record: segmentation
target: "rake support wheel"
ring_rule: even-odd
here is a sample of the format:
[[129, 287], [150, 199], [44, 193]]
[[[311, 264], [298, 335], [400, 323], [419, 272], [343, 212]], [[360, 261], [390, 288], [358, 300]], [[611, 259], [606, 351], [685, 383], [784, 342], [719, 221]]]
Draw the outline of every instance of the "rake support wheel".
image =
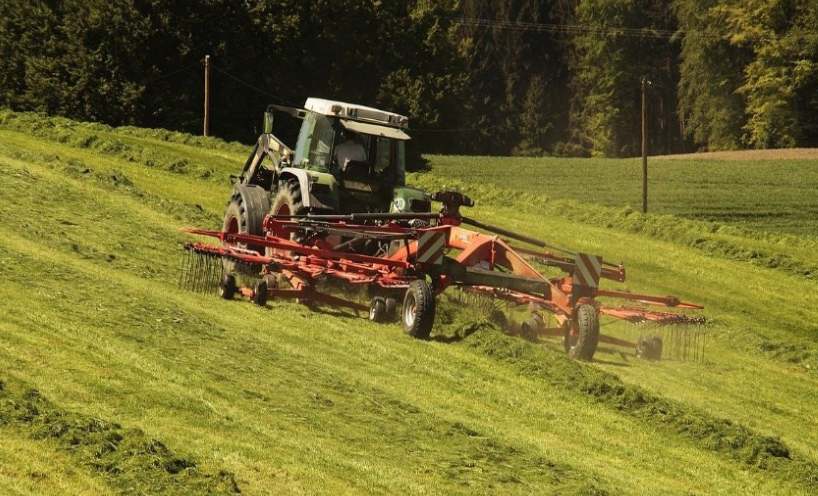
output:
[[265, 306], [268, 298], [268, 286], [266, 280], [262, 280], [257, 282], [255, 286], [252, 300], [256, 305], [261, 306]]
[[647, 360], [660, 360], [662, 355], [663, 347], [663, 341], [660, 335], [651, 335], [649, 336], [644, 336], [639, 338], [637, 345], [637, 356]]
[[397, 300], [392, 297], [384, 297], [385, 309], [385, 318], [387, 321], [391, 321], [395, 319], [397, 308]]
[[589, 304], [580, 304], [574, 309], [573, 323], [578, 334], [576, 343], [571, 346], [568, 352], [571, 357], [579, 360], [588, 361], [592, 360], [598, 345], [599, 337], [599, 315], [595, 307]]
[[237, 287], [235, 276], [231, 274], [227, 274], [223, 277], [219, 287], [219, 296], [223, 299], [228, 300], [232, 300], [238, 288]]
[[402, 318], [402, 322], [405, 333], [417, 339], [428, 339], [431, 333], [435, 315], [435, 294], [430, 284], [424, 280], [416, 280], [411, 282], [409, 287], [406, 292], [403, 305]]
[[386, 321], [386, 304], [385, 300], [381, 297], [374, 297], [370, 302], [369, 316], [369, 320], [375, 322], [381, 323]]

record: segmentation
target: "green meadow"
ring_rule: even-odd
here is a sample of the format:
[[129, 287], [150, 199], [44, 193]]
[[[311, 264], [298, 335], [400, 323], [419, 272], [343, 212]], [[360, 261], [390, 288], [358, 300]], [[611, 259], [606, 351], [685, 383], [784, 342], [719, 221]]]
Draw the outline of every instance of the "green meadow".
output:
[[[479, 306], [463, 307], [454, 295], [443, 295], [431, 340], [413, 341], [395, 324], [375, 324], [354, 313], [273, 300], [265, 308], [177, 289], [185, 226], [217, 228], [230, 192], [227, 176], [240, 170], [249, 147], [163, 131], [110, 127], [0, 111], [0, 398], [0, 494], [141, 495], [264, 494], [712, 495], [716, 494], [813, 495], [818, 488], [818, 258], [814, 236], [818, 166], [810, 162], [675, 162], [653, 168], [656, 214], [638, 214], [638, 164], [634, 160], [586, 161], [431, 157], [432, 172], [410, 175], [410, 181], [429, 190], [454, 185], [477, 199], [468, 216], [626, 264], [628, 282], [605, 287], [676, 296], [705, 305], [708, 341], [704, 360], [642, 361], [626, 348], [603, 346], [592, 364], [567, 359], [557, 340], [534, 344], [504, 333]], [[603, 331], [635, 335], [639, 327], [603, 321]]]

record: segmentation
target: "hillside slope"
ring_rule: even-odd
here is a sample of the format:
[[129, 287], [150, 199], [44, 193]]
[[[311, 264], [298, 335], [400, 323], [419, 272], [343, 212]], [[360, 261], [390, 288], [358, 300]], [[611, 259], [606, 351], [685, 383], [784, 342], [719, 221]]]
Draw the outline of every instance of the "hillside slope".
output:
[[[705, 363], [639, 361], [616, 350], [602, 350], [595, 365], [575, 363], [559, 352], [557, 343], [535, 345], [507, 336], [478, 314], [444, 301], [432, 341], [408, 339], [396, 325], [376, 325], [354, 315], [329, 309], [311, 311], [294, 303], [274, 301], [264, 308], [181, 291], [176, 286], [185, 226], [217, 227], [230, 189], [225, 178], [244, 162], [245, 147], [170, 133], [99, 126], [8, 112], [0, 114], [0, 339], [0, 456], [0, 492], [11, 494], [521, 494], [814, 494], [818, 477], [815, 321], [818, 313], [814, 280], [789, 271], [769, 268], [614, 225], [610, 227], [553, 216], [553, 203], [532, 206], [528, 197], [505, 201], [503, 190], [490, 190], [471, 216], [627, 263], [632, 290], [671, 294], [707, 304], [712, 338]], [[413, 179], [429, 188], [444, 180], [434, 173]], [[573, 205], [593, 219], [597, 207]]]

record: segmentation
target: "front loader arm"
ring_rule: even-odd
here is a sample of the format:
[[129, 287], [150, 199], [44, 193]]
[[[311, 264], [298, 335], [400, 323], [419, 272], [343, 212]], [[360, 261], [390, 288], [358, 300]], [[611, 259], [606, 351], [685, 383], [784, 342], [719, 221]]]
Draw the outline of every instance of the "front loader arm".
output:
[[291, 163], [294, 155], [293, 150], [272, 134], [266, 133], [260, 136], [250, 155], [246, 161], [239, 180], [240, 184], [254, 184], [259, 181], [254, 180], [256, 177], [263, 162], [266, 156], [270, 159], [273, 168], [277, 171], [281, 169], [285, 164]]

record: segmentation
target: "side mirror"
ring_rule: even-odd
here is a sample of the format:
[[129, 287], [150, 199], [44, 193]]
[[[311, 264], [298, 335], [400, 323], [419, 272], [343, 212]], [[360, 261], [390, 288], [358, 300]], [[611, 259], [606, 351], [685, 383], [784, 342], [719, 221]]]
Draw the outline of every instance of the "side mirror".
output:
[[267, 134], [271, 134], [273, 130], [274, 115], [272, 111], [266, 111], [264, 114], [263, 133]]

